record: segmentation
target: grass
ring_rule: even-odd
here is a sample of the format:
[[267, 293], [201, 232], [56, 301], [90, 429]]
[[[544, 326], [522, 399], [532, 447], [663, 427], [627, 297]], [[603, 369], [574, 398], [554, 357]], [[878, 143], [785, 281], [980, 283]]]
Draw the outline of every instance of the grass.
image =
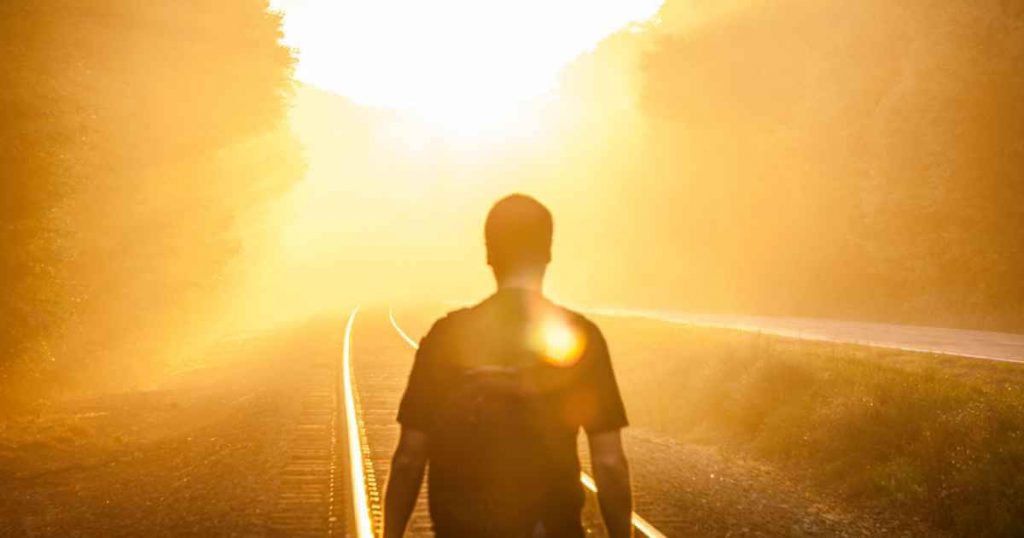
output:
[[852, 501], [888, 508], [916, 516], [934, 528], [960, 535], [1024, 536], [1024, 366], [838, 344], [807, 342], [735, 331], [690, 328], [649, 321], [606, 318], [599, 321], [611, 344], [618, 376], [633, 422], [686, 441], [722, 446], [787, 469]]

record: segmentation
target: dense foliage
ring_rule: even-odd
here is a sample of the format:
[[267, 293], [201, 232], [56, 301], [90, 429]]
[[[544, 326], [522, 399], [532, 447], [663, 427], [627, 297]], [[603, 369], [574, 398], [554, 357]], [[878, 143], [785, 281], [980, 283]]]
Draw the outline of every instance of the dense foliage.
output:
[[[608, 200], [593, 219], [604, 250], [587, 265], [600, 264], [595, 290], [579, 290], [610, 304], [639, 304], [688, 310], [830, 317], [1024, 331], [1024, 142], [1024, 6], [1012, 0], [891, 1], [785, 0], [778, 2], [698, 2], [668, 0], [657, 21], [640, 31], [617, 34], [569, 68], [562, 88], [580, 112], [571, 169]], [[563, 250], [587, 238], [560, 242]]]
[[[672, 32], [652, 46], [643, 65], [643, 104], [660, 139], [675, 140], [672, 199], [683, 203], [673, 214], [690, 215], [687, 230], [674, 235], [695, 277], [730, 275], [733, 289], [714, 299], [732, 308], [1024, 331], [1024, 140], [1024, 4], [1008, 0], [926, 2], [788, 0], [756, 3], [695, 29]], [[689, 2], [669, 2], [662, 13], [666, 25], [688, 14]]]
[[5, 291], [0, 307], [0, 390], [59, 381], [98, 365], [134, 368], [153, 361], [158, 347], [202, 320], [226, 265], [237, 249], [240, 224], [296, 178], [301, 166], [296, 144], [281, 125], [291, 85], [292, 53], [280, 44], [279, 17], [267, 12], [265, 0], [135, 2], [130, 0], [94, 2], [14, 0], [0, 3], [0, 53], [5, 61], [0, 80], [0, 276]]

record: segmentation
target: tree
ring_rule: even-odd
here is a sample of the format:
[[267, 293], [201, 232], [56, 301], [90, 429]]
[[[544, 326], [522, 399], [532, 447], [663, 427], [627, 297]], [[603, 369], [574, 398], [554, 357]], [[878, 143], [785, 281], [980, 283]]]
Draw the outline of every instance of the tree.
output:
[[0, 267], [7, 292], [0, 306], [0, 322], [4, 327], [0, 365], [5, 385], [31, 378], [47, 384], [72, 369], [147, 362], [157, 336], [182, 331], [220, 285], [222, 270], [237, 249], [238, 224], [296, 180], [302, 169], [298, 146], [282, 123], [291, 89], [292, 55], [280, 42], [280, 21], [261, 0], [135, 2], [123, 0], [95, 4], [61, 0], [40, 2], [17, 0], [0, 5], [0, 48], [7, 62], [0, 81], [5, 90], [0, 98], [0, 155], [5, 163], [0, 181], [3, 262]]
[[[676, 198], [687, 206], [676, 211], [712, 216], [699, 242], [682, 250], [702, 253], [706, 282], [717, 282], [714, 274], [729, 273], [744, 299], [733, 307], [762, 312], [846, 317], [1024, 331], [1024, 288], [1018, 275], [1024, 273], [1024, 184], [1018, 172], [1024, 167], [1024, 82], [1020, 51], [1024, 49], [1023, 12], [1017, 3], [1000, 0], [943, 2], [828, 2], [790, 0], [748, 6], [700, 26], [672, 32], [646, 56], [642, 104], [658, 136], [677, 148]], [[661, 16], [689, 13], [682, 2], [668, 2]]]

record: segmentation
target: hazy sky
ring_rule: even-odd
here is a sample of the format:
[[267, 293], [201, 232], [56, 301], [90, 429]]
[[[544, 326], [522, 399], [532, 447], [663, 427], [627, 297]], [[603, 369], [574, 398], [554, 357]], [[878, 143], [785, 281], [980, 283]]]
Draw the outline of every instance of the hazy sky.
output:
[[523, 102], [554, 90], [563, 67], [582, 52], [595, 46], [601, 39], [631, 23], [648, 19], [656, 13], [663, 0], [526, 0], [512, 1], [450, 0], [429, 1], [405, 0], [349, 1], [275, 0], [271, 5], [285, 13], [285, 42], [298, 50], [299, 58], [296, 75], [299, 80], [348, 97], [360, 104], [406, 109], [437, 127], [460, 132], [484, 128], [493, 123], [514, 121]]
[[[484, 256], [482, 226], [489, 205], [502, 196], [517, 191], [536, 195], [556, 212], [558, 249], [550, 292], [573, 291], [558, 281], [586, 287], [588, 276], [577, 274], [581, 262], [567, 263], [573, 252], [600, 252], [575, 239], [593, 229], [588, 215], [609, 205], [595, 200], [608, 194], [578, 165], [568, 174], [566, 126], [573, 111], [559, 90], [565, 68], [610, 35], [656, 14], [662, 0], [481, 2], [460, 0], [349, 2], [278, 0], [271, 4], [285, 13], [285, 41], [297, 49], [299, 87], [291, 114], [291, 126], [302, 142], [308, 167], [304, 180], [281, 201], [276, 212], [277, 245], [252, 245], [263, 261], [252, 264], [249, 299], [261, 303], [245, 308], [252, 317], [267, 320], [297, 315], [309, 310], [346, 308], [357, 302], [429, 299], [474, 299], [493, 286]], [[558, 278], [566, 270], [573, 278]]]
[[[1010, 319], [1020, 280], [1001, 256], [1020, 249], [1005, 238], [1018, 213], [1002, 194], [1019, 161], [1019, 123], [1004, 121], [1020, 108], [1015, 73], [1022, 34], [992, 7], [956, 8], [920, 0], [908, 4], [874, 0], [853, 3], [787, 0], [781, 4], [749, 1], [495, 2], [441, 0], [434, 2], [341, 2], [280, 0], [274, 5], [286, 11], [286, 42], [298, 49], [300, 83], [290, 121], [306, 149], [307, 175], [281, 204], [280, 253], [259, 289], [288, 290], [295, 305], [338, 305], [376, 298], [474, 298], [490, 289], [481, 231], [488, 206], [511, 191], [533, 194], [555, 214], [555, 244], [548, 291], [567, 302], [786, 315], [812, 315], [957, 323], [967, 302], [999, 319]], [[1001, 286], [979, 286], [983, 272]], [[285, 301], [271, 296], [266, 303], [277, 310]], [[949, 312], [945, 322], [932, 313]]]

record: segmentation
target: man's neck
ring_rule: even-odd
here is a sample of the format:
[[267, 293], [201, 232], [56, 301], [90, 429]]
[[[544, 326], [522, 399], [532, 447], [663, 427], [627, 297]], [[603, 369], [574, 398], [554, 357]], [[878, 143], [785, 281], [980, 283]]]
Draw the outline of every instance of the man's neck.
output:
[[541, 293], [543, 288], [543, 284], [544, 272], [520, 272], [518, 273], [508, 274], [496, 279], [498, 290], [513, 289], [521, 289]]

